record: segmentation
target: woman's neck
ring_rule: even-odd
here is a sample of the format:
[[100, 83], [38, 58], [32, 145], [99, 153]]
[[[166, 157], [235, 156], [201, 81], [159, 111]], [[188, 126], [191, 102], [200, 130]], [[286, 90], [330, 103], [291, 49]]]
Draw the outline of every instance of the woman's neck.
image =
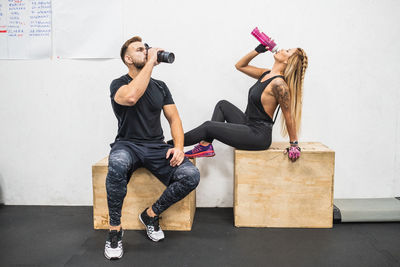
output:
[[286, 69], [287, 64], [281, 62], [277, 62], [275, 61], [272, 67], [271, 72], [273, 74], [279, 75], [283, 75], [284, 73], [285, 67]]

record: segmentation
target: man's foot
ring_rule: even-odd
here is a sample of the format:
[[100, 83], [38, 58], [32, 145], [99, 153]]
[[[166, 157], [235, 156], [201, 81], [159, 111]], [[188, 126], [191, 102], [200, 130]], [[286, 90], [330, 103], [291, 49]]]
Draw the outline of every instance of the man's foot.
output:
[[108, 236], [108, 238], [105, 244], [105, 248], [104, 253], [105, 257], [110, 260], [113, 259], [118, 259], [122, 257], [123, 255], [123, 249], [122, 242], [123, 230], [122, 227], [120, 231], [114, 230], [109, 231]]
[[159, 225], [159, 216], [151, 217], [147, 214], [147, 209], [145, 209], [139, 216], [140, 221], [141, 221], [146, 228], [146, 231], [149, 238], [153, 241], [157, 242], [165, 238], [164, 234], [160, 226]]
[[215, 156], [214, 150], [212, 144], [210, 144], [206, 146], [200, 144], [196, 146], [195, 146], [192, 150], [185, 152], [185, 156], [189, 158], [207, 157], [211, 157]]

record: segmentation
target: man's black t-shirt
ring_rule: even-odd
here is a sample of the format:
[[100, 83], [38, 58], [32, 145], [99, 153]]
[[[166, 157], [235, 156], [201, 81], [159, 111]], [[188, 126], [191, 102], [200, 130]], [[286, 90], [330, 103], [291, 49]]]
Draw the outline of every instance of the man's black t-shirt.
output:
[[163, 142], [164, 138], [160, 120], [161, 109], [165, 106], [163, 105], [174, 104], [172, 96], [168, 88], [164, 82], [150, 78], [148, 86], [145, 92], [135, 105], [131, 106], [124, 106], [115, 102], [114, 97], [118, 89], [122, 86], [127, 84], [132, 81], [132, 78], [127, 74], [117, 79], [113, 80], [110, 86], [110, 96], [113, 109], [118, 121], [118, 133], [115, 140], [121, 140], [137, 142], [150, 142], [152, 143]]

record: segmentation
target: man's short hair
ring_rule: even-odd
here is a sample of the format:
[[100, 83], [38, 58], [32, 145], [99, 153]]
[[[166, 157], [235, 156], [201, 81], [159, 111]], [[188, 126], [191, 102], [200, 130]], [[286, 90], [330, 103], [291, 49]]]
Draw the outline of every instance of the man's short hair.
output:
[[142, 38], [138, 36], [135, 36], [131, 38], [126, 41], [121, 48], [120, 54], [121, 58], [124, 63], [125, 64], [127, 65], [124, 59], [126, 52], [127, 49], [130, 44], [134, 42], [141, 42], [142, 40]]

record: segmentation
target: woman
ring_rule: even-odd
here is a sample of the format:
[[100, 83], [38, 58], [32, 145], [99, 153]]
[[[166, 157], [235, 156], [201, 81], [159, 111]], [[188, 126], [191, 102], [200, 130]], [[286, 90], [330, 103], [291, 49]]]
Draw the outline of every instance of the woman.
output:
[[[184, 137], [184, 146], [200, 143], [185, 154], [188, 158], [201, 157], [210, 157], [215, 155], [212, 143], [214, 138], [237, 149], [250, 150], [267, 150], [271, 144], [272, 128], [275, 121], [272, 117], [279, 104], [282, 111], [284, 120], [282, 120], [282, 136], [289, 136], [291, 147], [287, 149], [289, 158], [294, 161], [301, 155], [297, 137], [301, 120], [303, 84], [305, 72], [308, 64], [308, 60], [303, 48], [294, 48], [286, 50], [279, 50], [274, 56], [275, 61], [271, 70], [248, 65], [251, 60], [259, 54], [267, 51], [266, 46], [260, 45], [237, 62], [236, 69], [258, 80], [249, 90], [247, 107], [245, 113], [226, 100], [219, 101], [215, 108], [211, 121], [207, 121], [198, 127], [186, 133]], [[172, 144], [172, 139], [167, 143]]]

